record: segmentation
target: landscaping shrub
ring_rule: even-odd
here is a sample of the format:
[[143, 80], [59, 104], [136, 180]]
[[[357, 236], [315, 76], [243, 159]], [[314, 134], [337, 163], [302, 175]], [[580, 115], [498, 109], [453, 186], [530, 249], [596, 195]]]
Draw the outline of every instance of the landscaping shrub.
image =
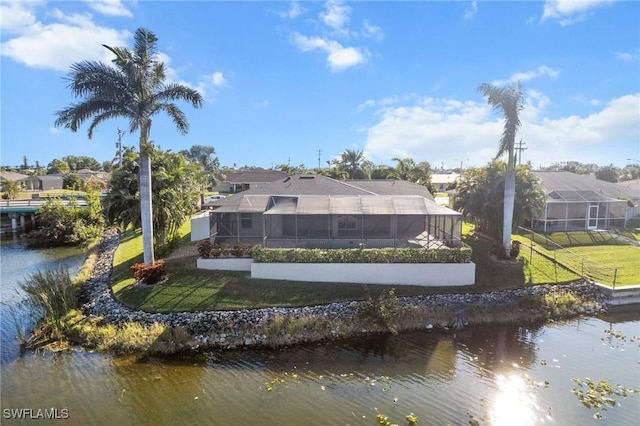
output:
[[391, 289], [386, 293], [381, 294], [376, 300], [369, 297], [366, 303], [358, 309], [358, 316], [366, 323], [372, 323], [393, 334], [397, 334], [400, 319], [403, 313], [409, 309], [400, 302], [395, 294], [395, 290]]
[[392, 248], [374, 249], [288, 249], [266, 248], [259, 246], [255, 246], [252, 251], [252, 256], [255, 262], [264, 263], [468, 263], [471, 259], [471, 248], [465, 247], [450, 249], [437, 249], [431, 250], [407, 248], [396, 249]]
[[203, 258], [209, 258], [210, 256], [211, 250], [213, 249], [213, 245], [209, 240], [205, 240], [201, 242], [198, 245], [197, 249], [200, 257]]
[[130, 268], [133, 272], [134, 278], [139, 282], [147, 284], [154, 284], [160, 281], [164, 275], [164, 260], [155, 261], [153, 265], [147, 266], [143, 263], [136, 263]]

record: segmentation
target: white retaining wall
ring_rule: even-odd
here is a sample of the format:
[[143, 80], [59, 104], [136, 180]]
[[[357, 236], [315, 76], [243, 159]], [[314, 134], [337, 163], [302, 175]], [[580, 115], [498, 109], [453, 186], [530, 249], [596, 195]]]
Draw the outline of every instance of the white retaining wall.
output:
[[445, 263], [403, 264], [339, 263], [330, 264], [324, 263], [253, 263], [252, 259], [246, 258], [211, 258], [197, 260], [197, 267], [201, 269], [241, 271], [250, 271], [253, 278], [316, 282], [333, 282], [396, 285], [436, 286], [456, 286], [473, 285], [475, 281], [475, 263], [467, 263], [443, 264]]
[[250, 258], [198, 258], [197, 261], [197, 268], [201, 269], [216, 270], [239, 271], [243, 271], [247, 272], [251, 271], [251, 266], [254, 260]]
[[331, 264], [323, 263], [252, 263], [251, 268], [251, 278], [275, 279], [299, 281], [310, 281], [399, 285], [432, 286], [454, 286], [473, 285], [475, 281], [475, 263], [458, 263], [454, 264], [432, 263], [417, 264], [399, 263], [395, 264], [349, 263], [335, 263]]

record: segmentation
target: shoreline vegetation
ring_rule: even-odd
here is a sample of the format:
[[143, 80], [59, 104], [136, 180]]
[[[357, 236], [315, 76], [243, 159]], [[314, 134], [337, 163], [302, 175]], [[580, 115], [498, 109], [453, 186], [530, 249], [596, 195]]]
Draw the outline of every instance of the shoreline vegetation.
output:
[[66, 350], [78, 345], [86, 349], [121, 355], [151, 356], [225, 349], [260, 348], [275, 348], [384, 333], [397, 333], [402, 331], [439, 329], [453, 331], [466, 326], [513, 323], [532, 323], [576, 317], [580, 315], [595, 315], [603, 311], [606, 304], [606, 294], [596, 286], [580, 280], [572, 280], [559, 284], [529, 285], [498, 289], [483, 284], [473, 292], [455, 293], [445, 289], [422, 289], [422, 294], [412, 294], [401, 287], [383, 286], [363, 286], [367, 295], [358, 301], [338, 302], [315, 306], [263, 307], [230, 310], [152, 313], [129, 307], [117, 300], [131, 284], [118, 288], [114, 255], [121, 242], [119, 233], [112, 229], [106, 233], [99, 245], [88, 258], [80, 274], [68, 282], [76, 289], [80, 288], [78, 302], [54, 319], [46, 314], [30, 339], [22, 339], [22, 348]]

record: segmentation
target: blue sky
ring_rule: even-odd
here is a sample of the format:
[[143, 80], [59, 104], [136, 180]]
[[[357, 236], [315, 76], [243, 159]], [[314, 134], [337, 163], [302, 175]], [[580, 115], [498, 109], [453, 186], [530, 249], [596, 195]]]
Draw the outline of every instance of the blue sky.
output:
[[[1, 30], [1, 165], [20, 165], [26, 155], [30, 164], [46, 164], [65, 155], [88, 155], [102, 162], [114, 158], [118, 127], [128, 127], [123, 119], [100, 125], [90, 141], [86, 125], [78, 132], [53, 127], [56, 111], [74, 102], [63, 78], [74, 61], [112, 59], [103, 45], [131, 46], [134, 29], [145, 26], [157, 34], [162, 60], [169, 66], [168, 79], [199, 89], [206, 98], [202, 110], [181, 104], [192, 126], [187, 136], [180, 135], [166, 116], [155, 117], [151, 137], [162, 149], [182, 150], [197, 144], [214, 146], [222, 165], [271, 167], [284, 164], [318, 167], [318, 149], [322, 167], [346, 149], [362, 150], [376, 164], [394, 164], [392, 157], [408, 157], [446, 168], [486, 164], [495, 155], [502, 130], [502, 118], [490, 108], [476, 87], [485, 82], [499, 85], [520, 79], [527, 95], [518, 137], [526, 143], [523, 159], [537, 166], [566, 161], [624, 166], [629, 158], [640, 160], [640, 2], [611, 0], [499, 2], [478, 1], [422, 2], [307, 2], [122, 1], [118, 0], [0, 2]], [[122, 145], [138, 147], [137, 135], [125, 134]]]

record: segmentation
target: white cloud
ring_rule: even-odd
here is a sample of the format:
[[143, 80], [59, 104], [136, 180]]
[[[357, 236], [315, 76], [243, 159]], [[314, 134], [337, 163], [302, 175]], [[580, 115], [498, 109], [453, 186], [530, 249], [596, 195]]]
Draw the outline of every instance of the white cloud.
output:
[[131, 35], [127, 30], [120, 31], [96, 25], [91, 19], [91, 15], [85, 14], [66, 15], [58, 10], [53, 10], [52, 15], [58, 22], [44, 24], [34, 19], [30, 24], [22, 25], [19, 35], [3, 43], [1, 47], [2, 55], [9, 57], [15, 61], [34, 68], [48, 68], [58, 70], [67, 70], [72, 63], [85, 60], [100, 60], [107, 61], [111, 59], [111, 53], [101, 45], [124, 46]]
[[327, 63], [332, 72], [337, 72], [342, 71], [350, 67], [358, 65], [367, 62], [370, 53], [365, 49], [353, 47], [345, 47], [335, 41], [326, 39], [319, 37], [308, 37], [298, 33], [293, 33], [293, 42], [303, 52], [311, 51], [319, 49], [327, 53]]
[[265, 109], [269, 107], [270, 103], [267, 99], [265, 99], [261, 101], [256, 103], [254, 106], [255, 109]]
[[567, 26], [585, 19], [589, 16], [593, 9], [605, 5], [609, 5], [616, 0], [546, 0], [544, 5], [542, 19], [543, 21], [549, 19], [557, 20], [562, 26]]
[[12, 33], [18, 33], [36, 23], [36, 18], [33, 10], [43, 2], [2, 2], [0, 5], [0, 26], [3, 32]]
[[50, 133], [56, 135], [54, 134], [59, 134], [61, 130], [59, 129], [61, 128], [55, 127], [50, 127], [49, 130]]
[[226, 86], [227, 83], [224, 77], [222, 72], [216, 71], [218, 72], [214, 72], [211, 76], [211, 79], [213, 83], [213, 85], [217, 87], [221, 87]]
[[478, 1], [474, 0], [469, 5], [465, 11], [464, 18], [466, 19], [470, 19], [474, 17], [477, 12], [478, 6], [477, 2]]
[[90, 8], [102, 14], [110, 16], [128, 17], [132, 17], [132, 13], [122, 4], [121, 0], [83, 0], [88, 4]]
[[[379, 109], [376, 114], [378, 122], [368, 128], [364, 149], [374, 158], [386, 161], [393, 157], [410, 157], [420, 161], [425, 160], [438, 167], [443, 162], [451, 167], [455, 166], [454, 158], [470, 158], [469, 165], [484, 165], [495, 156], [503, 128], [503, 121], [501, 117], [494, 118], [490, 105], [480, 102], [433, 98], [423, 98], [410, 104]], [[543, 116], [545, 106], [550, 102], [548, 96], [536, 91], [529, 91], [521, 117], [523, 125], [516, 138], [525, 140], [528, 149], [523, 159], [536, 165], [547, 164], [560, 160], [573, 160], [598, 163], [615, 162], [616, 158], [602, 159], [614, 146], [629, 151], [636, 150], [640, 139], [640, 118], [637, 113], [640, 102], [640, 93], [620, 97], [609, 101], [597, 112], [583, 117], [575, 116], [552, 118]], [[370, 106], [375, 100], [362, 103]]]
[[512, 75], [509, 79], [505, 80], [497, 80], [491, 83], [498, 86], [518, 81], [523, 82], [529, 81], [533, 79], [545, 76], [551, 77], [553, 79], [557, 78], [561, 71], [554, 69], [547, 66], [541, 66], [536, 69], [528, 71], [522, 72], [517, 72]]
[[292, 1], [294, 2], [291, 2], [289, 10], [285, 12], [278, 12], [277, 15], [284, 19], [295, 19], [299, 16], [306, 11], [297, 1]]
[[180, 84], [183, 84], [196, 90], [209, 102], [215, 102], [215, 97], [219, 92], [221, 88], [229, 86], [222, 72], [218, 71], [203, 76], [202, 75], [195, 85], [185, 81], [179, 81]]
[[334, 30], [337, 35], [342, 36], [347, 36], [350, 32], [344, 27], [349, 23], [350, 19], [351, 8], [345, 5], [342, 0], [328, 0], [324, 6], [326, 11], [320, 13], [320, 17], [324, 24]]
[[362, 33], [365, 37], [374, 39], [377, 41], [382, 41], [384, 38], [384, 33], [380, 27], [369, 23], [367, 19], [363, 23], [363, 28]]
[[349, 39], [352, 35], [355, 39], [361, 37], [372, 38], [380, 42], [385, 36], [381, 28], [364, 20], [361, 34], [350, 30], [348, 26], [350, 21], [351, 7], [347, 6], [342, 0], [329, 0], [323, 5], [324, 9], [319, 15], [321, 23], [319, 30], [319, 35], [308, 36], [295, 32], [291, 34], [291, 42], [300, 50], [304, 52], [315, 50], [324, 51], [327, 55], [327, 65], [332, 72], [338, 72], [354, 66], [368, 62], [371, 56], [370, 52], [365, 47], [357, 46], [345, 46], [335, 39]]
[[621, 60], [626, 61], [638, 61], [640, 58], [640, 51], [636, 51], [638, 52], [614, 52], [614, 56]]

